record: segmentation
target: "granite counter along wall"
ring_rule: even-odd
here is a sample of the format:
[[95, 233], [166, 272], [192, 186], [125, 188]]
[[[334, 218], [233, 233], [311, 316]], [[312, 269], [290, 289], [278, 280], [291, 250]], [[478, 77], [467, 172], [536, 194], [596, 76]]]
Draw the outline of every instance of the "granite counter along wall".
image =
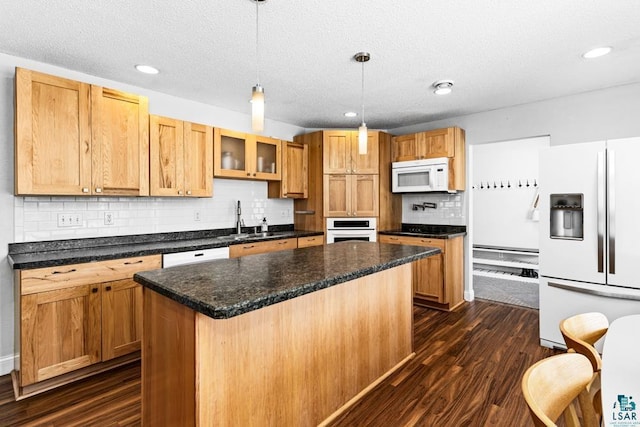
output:
[[[407, 193], [402, 195], [402, 223], [421, 224], [460, 225], [466, 225], [466, 216], [465, 197], [463, 192], [459, 192], [454, 194], [444, 193]], [[436, 203], [436, 209], [428, 208], [424, 209], [412, 210], [413, 204], [422, 204], [425, 202], [432, 203]]]
[[[24, 242], [153, 233], [228, 228], [235, 227], [235, 203], [240, 199], [242, 206], [242, 217], [246, 226], [259, 225], [264, 216], [270, 225], [293, 224], [293, 201], [286, 199], [267, 199], [267, 182], [221, 179], [214, 179], [213, 198], [123, 197], [14, 197], [14, 242]], [[79, 214], [81, 226], [58, 227], [58, 218], [59, 214]], [[113, 214], [113, 225], [105, 224], [105, 213]]]

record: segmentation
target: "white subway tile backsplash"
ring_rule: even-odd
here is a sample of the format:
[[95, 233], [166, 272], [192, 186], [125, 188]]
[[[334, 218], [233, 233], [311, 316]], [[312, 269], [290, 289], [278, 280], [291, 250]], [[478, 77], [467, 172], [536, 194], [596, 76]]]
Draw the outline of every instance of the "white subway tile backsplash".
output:
[[[415, 193], [411, 194], [403, 194], [402, 199], [402, 223], [430, 224], [461, 225], [465, 225], [466, 221], [464, 201], [464, 194], [460, 193], [453, 194], [441, 193]], [[414, 204], [422, 205], [424, 202], [431, 203], [436, 203], [436, 209], [429, 208], [414, 210], [412, 208]]]

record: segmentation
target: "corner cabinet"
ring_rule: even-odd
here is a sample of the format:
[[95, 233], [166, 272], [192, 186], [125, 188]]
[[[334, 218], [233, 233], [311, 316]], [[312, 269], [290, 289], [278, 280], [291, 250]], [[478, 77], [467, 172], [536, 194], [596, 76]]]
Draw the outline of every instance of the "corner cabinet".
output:
[[169, 118], [151, 115], [150, 120], [150, 195], [155, 196], [194, 197], [211, 197], [213, 193], [213, 127], [187, 122]]
[[148, 102], [146, 97], [130, 94], [20, 68], [16, 68], [15, 84], [15, 195], [111, 195], [140, 196], [149, 194]]
[[464, 282], [463, 265], [463, 237], [457, 237], [450, 239], [439, 239], [403, 236], [389, 235], [379, 235], [377, 240], [381, 243], [400, 244], [419, 246], [434, 247], [441, 249], [441, 254], [431, 256], [412, 263], [413, 279], [414, 303], [420, 305], [449, 311], [463, 303]]
[[18, 398], [38, 393], [86, 376], [139, 358], [142, 333], [142, 288], [131, 279], [136, 272], [161, 268], [161, 256], [148, 256], [18, 271], [16, 275], [16, 336], [20, 357], [16, 359], [14, 378]]
[[449, 191], [465, 191], [465, 171], [466, 167], [465, 142], [465, 133], [463, 129], [456, 127], [449, 128], [439, 129], [405, 135], [395, 136], [392, 140], [392, 162], [415, 160], [433, 158], [448, 158], [449, 166]]
[[260, 180], [281, 180], [282, 173], [281, 156], [281, 141], [276, 139], [217, 128], [214, 128], [214, 176], [218, 177]]
[[268, 186], [268, 198], [281, 198], [304, 199], [308, 197], [309, 185], [309, 179], [308, 175], [309, 161], [308, 145], [294, 142], [282, 141], [282, 177], [281, 181], [269, 181]]

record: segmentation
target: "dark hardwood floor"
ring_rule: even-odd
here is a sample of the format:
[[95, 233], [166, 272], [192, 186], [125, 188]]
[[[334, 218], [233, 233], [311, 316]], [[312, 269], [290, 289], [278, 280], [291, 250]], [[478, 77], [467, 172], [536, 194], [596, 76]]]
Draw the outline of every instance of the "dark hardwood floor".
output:
[[[476, 300], [451, 313], [416, 307], [414, 311], [416, 357], [400, 370], [392, 375], [346, 412], [332, 423], [332, 427], [353, 426], [527, 426], [532, 425], [520, 389], [520, 382], [525, 369], [539, 359], [552, 355], [554, 351], [540, 347], [538, 343], [538, 315], [536, 310]], [[135, 363], [19, 402], [14, 402], [9, 376], [0, 377], [0, 426], [140, 426], [140, 365]]]

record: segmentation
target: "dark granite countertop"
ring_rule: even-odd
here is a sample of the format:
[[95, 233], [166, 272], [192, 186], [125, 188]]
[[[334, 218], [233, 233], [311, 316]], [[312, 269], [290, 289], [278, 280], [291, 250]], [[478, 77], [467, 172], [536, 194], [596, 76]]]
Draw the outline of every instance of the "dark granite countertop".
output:
[[[261, 241], [318, 235], [324, 234], [316, 231], [294, 231], [292, 225], [286, 226], [270, 226], [270, 235], [266, 236], [247, 237], [239, 239], [227, 238], [234, 229], [209, 230], [108, 237], [9, 244], [9, 251], [8, 260], [13, 269], [31, 269], [130, 257], [173, 253], [222, 247], [254, 241]], [[250, 232], [251, 228], [242, 231]]]
[[413, 224], [403, 223], [400, 230], [393, 230], [379, 231], [379, 234], [388, 235], [398, 235], [416, 237], [421, 237], [443, 239], [450, 239], [467, 235], [466, 234], [466, 226], [441, 225], [433, 224]]
[[142, 272], [134, 275], [135, 281], [196, 311], [216, 319], [225, 319], [348, 281], [439, 253], [439, 249], [435, 248], [356, 241], [347, 241], [334, 244], [274, 252], [231, 259], [217, 260], [196, 264]]

